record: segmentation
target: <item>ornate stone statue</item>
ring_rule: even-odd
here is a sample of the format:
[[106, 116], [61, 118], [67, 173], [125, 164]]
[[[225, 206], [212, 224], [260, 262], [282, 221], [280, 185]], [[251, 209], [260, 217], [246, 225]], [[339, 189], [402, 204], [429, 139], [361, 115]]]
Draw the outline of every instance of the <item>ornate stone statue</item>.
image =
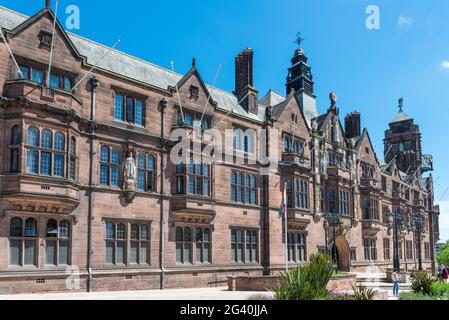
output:
[[354, 163], [352, 156], [353, 155], [350, 155], [348, 164], [350, 172], [352, 184], [354, 186], [356, 186], [356, 171]]
[[124, 168], [124, 173], [125, 189], [127, 190], [134, 191], [135, 189], [135, 184], [137, 177], [137, 170], [134, 158], [132, 152], [130, 152], [127, 157], [125, 161]]
[[321, 158], [320, 162], [321, 166], [321, 174], [326, 174], [327, 172], [328, 163], [328, 159], [326, 150], [325, 143], [322, 143], [321, 146], [320, 150]]

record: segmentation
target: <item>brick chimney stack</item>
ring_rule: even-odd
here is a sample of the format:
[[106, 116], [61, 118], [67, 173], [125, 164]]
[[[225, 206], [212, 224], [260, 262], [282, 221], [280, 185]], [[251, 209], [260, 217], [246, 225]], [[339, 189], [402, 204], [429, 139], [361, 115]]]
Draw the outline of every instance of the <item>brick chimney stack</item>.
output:
[[253, 83], [253, 56], [254, 54], [252, 49], [248, 48], [237, 55], [235, 59], [235, 94], [240, 102], [242, 99], [241, 103], [244, 108], [249, 112], [257, 114], [258, 104], [258, 91], [254, 88]]
[[360, 112], [352, 112], [346, 116], [345, 119], [345, 133], [347, 138], [349, 139], [353, 138], [358, 137], [361, 135], [361, 116]]

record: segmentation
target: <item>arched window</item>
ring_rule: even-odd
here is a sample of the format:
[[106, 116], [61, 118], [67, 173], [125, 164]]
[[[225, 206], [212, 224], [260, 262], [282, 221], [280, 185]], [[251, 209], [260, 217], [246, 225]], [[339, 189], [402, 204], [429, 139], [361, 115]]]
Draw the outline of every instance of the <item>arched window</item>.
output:
[[27, 141], [29, 146], [39, 147], [39, 131], [38, 129], [34, 127], [30, 127], [28, 130], [28, 137]]
[[[11, 242], [11, 251], [19, 252], [19, 265], [36, 265], [37, 229], [37, 221], [33, 218], [28, 218], [25, 222], [24, 237], [20, 239], [16, 238]], [[11, 262], [13, 261], [13, 257], [11, 257]]]
[[45, 265], [69, 265], [69, 264], [70, 222], [66, 220], [64, 220], [58, 223], [55, 219], [51, 219], [47, 221], [46, 232], [45, 260]]
[[126, 232], [126, 226], [122, 223], [116, 224], [109, 222], [105, 224], [105, 230], [106, 252], [106, 263], [111, 264], [125, 264], [126, 250], [126, 241], [127, 237]]
[[10, 222], [10, 237], [22, 237], [23, 233], [23, 223], [21, 218], [15, 217], [16, 218], [12, 218]]
[[28, 218], [25, 223], [25, 237], [37, 237], [37, 224], [35, 219], [33, 218]]
[[65, 135], [60, 132], [56, 132], [55, 135], [54, 151], [55, 150], [54, 156], [53, 171], [53, 175], [59, 177], [63, 177], [65, 176], [64, 172], [65, 164]]
[[57, 221], [53, 219], [49, 220], [48, 220], [46, 228], [46, 237], [49, 238], [57, 238], [58, 236], [58, 228]]
[[153, 192], [156, 191], [156, 161], [154, 156], [152, 155], [148, 155], [147, 160], [147, 191]]
[[105, 146], [102, 146], [101, 149], [101, 157], [100, 161], [102, 162], [109, 163], [110, 161], [110, 151], [109, 147]]
[[72, 180], [76, 180], [76, 164], [77, 160], [76, 143], [76, 139], [73, 135], [70, 140], [69, 163], [69, 178]]
[[23, 248], [24, 243], [23, 234], [23, 222], [21, 218], [15, 217], [10, 220], [10, 233], [9, 237], [10, 253], [10, 257], [9, 264], [15, 266], [19, 266], [23, 264], [23, 254], [24, 246]]
[[17, 145], [21, 144], [21, 139], [22, 141], [21, 134], [21, 127], [18, 125], [16, 125], [12, 127], [11, 132], [11, 145]]
[[130, 256], [130, 264], [149, 264], [148, 257], [149, 241], [149, 237], [148, 226], [145, 224], [140, 225], [136, 224], [131, 224], [131, 238], [130, 247], [131, 251]]
[[42, 131], [41, 142], [41, 148], [51, 150], [52, 148], [52, 132], [49, 130], [45, 129]]
[[119, 177], [121, 159], [121, 155], [119, 150], [114, 148], [110, 148], [106, 146], [102, 146], [100, 153], [100, 185], [109, 185], [115, 187], [119, 187], [120, 180]]
[[65, 138], [64, 134], [60, 132], [56, 132], [55, 134], [55, 138], [54, 149], [57, 151], [65, 151]]
[[20, 150], [19, 146], [21, 143], [21, 127], [18, 125], [16, 125], [12, 127], [11, 132], [11, 137], [10, 158], [10, 171], [11, 173], [15, 173], [19, 172], [20, 166]]
[[196, 249], [195, 247], [196, 252], [196, 263], [210, 263], [210, 233], [209, 229], [205, 228], [204, 229], [196, 227]]
[[192, 238], [191, 229], [188, 227], [183, 228], [178, 226], [176, 229], [176, 262], [182, 264], [192, 263]]
[[146, 190], [146, 173], [145, 158], [145, 154], [142, 154], [142, 153], [138, 155], [137, 159], [138, 175], [137, 180], [137, 185], [139, 190]]

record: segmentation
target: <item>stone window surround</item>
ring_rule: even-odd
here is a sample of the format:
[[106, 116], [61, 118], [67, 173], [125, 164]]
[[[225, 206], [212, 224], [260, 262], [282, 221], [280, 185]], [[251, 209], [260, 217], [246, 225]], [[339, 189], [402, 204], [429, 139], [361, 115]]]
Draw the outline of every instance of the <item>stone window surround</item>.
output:
[[[24, 135], [22, 127], [22, 123], [11, 123], [9, 129], [10, 134], [8, 146], [10, 156], [9, 158], [8, 171], [11, 173], [20, 173], [21, 167], [22, 152], [22, 147], [24, 139]], [[13, 136], [17, 127], [19, 131], [18, 143], [14, 143], [16, 142]], [[14, 161], [18, 162], [17, 163], [17, 168], [13, 168]], [[13, 152], [17, 152], [17, 154], [13, 154]]]
[[[136, 190], [142, 192], [157, 193], [157, 188], [158, 158], [156, 153], [150, 152], [143, 150], [137, 150], [135, 151], [137, 175], [141, 172], [145, 173], [145, 180], [144, 178], [145, 185], [145, 189], [138, 189], [138, 181], [136, 181], [136, 186], [137, 184]], [[145, 158], [144, 163], [144, 168], [140, 168], [138, 163], [140, 155], [144, 155]], [[153, 157], [154, 161], [154, 170], [150, 170], [148, 165], [148, 161], [149, 157]], [[151, 176], [152, 182], [150, 187], [148, 179], [149, 174]], [[139, 179], [139, 177], [136, 178]]]
[[[310, 199], [310, 182], [308, 177], [299, 176], [299, 177], [294, 176], [293, 178], [286, 178], [285, 183], [287, 183], [287, 199], [291, 198], [291, 203], [288, 203], [288, 208], [293, 209], [297, 209], [309, 211], [311, 206]], [[290, 183], [291, 188], [290, 190], [288, 186], [288, 182], [292, 182]], [[306, 188], [306, 190], [302, 189], [304, 185]], [[305, 205], [301, 206], [301, 201], [304, 205], [305, 202]], [[296, 199], [298, 198], [298, 204]]]
[[[104, 249], [106, 249], [106, 242], [109, 241], [108, 239], [106, 239], [106, 223], [112, 223], [116, 226], [119, 224], [125, 224], [125, 240], [123, 240], [126, 244], [125, 249], [124, 256], [125, 264], [116, 264], [106, 263], [106, 250], [103, 255], [104, 261], [104, 265], [110, 268], [120, 268], [133, 267], [140, 266], [147, 267], [151, 265], [152, 239], [153, 232], [152, 228], [153, 222], [152, 220], [140, 220], [113, 218], [102, 218], [103, 239], [104, 245]], [[147, 263], [134, 264], [130, 262], [130, 256], [131, 242], [134, 240], [131, 240], [131, 227], [133, 224], [137, 224], [140, 226], [146, 224], [148, 227], [149, 236], [147, 252]], [[117, 241], [111, 239], [110, 241]]]
[[[231, 265], [259, 265], [260, 263], [260, 240], [261, 234], [260, 227], [237, 226], [231, 226], [230, 224], [229, 228], [230, 234], [229, 233], [230, 239], [230, 261]], [[243, 231], [243, 251], [244, 249], [243, 256], [243, 260], [245, 261], [239, 262], [237, 262], [233, 261], [232, 252], [232, 231], [235, 230], [239, 230]], [[256, 251], [257, 256], [256, 261], [246, 261], [246, 232], [248, 231], [257, 232], [257, 253]]]
[[[25, 169], [26, 173], [32, 175], [50, 177], [58, 179], [67, 179], [68, 165], [69, 158], [68, 155], [67, 130], [54, 127], [50, 125], [46, 126], [34, 123], [26, 123], [24, 133], [22, 134], [26, 139], [21, 141], [25, 141], [24, 147], [26, 152], [29, 150], [34, 150], [38, 151], [38, 159], [37, 164], [38, 168], [38, 173], [29, 172], [27, 162], [27, 156], [25, 156]], [[41, 174], [41, 152], [48, 152], [52, 154], [50, 174], [49, 176]], [[63, 176], [55, 176], [53, 171], [53, 167], [54, 157], [55, 154], [64, 155], [64, 171]], [[46, 149], [41, 147], [42, 140], [42, 132], [45, 130], [49, 130], [52, 135], [52, 149]], [[28, 143], [28, 133], [30, 128], [36, 128], [38, 131], [38, 146], [33, 146]], [[55, 149], [55, 133], [61, 133], [64, 137], [64, 151], [59, 151]]]
[[[258, 183], [258, 179], [256, 175], [250, 173], [237, 170], [231, 170], [231, 203], [236, 204], [241, 204], [253, 206], [258, 206], [258, 190], [259, 192]], [[242, 201], [238, 201], [238, 190], [241, 189], [241, 195]], [[240, 185], [238, 182], [237, 175], [240, 174], [242, 180]], [[249, 191], [249, 202], [246, 201], [246, 195]], [[247, 177], [251, 178], [250, 179], [250, 186], [247, 185]], [[233, 177], [235, 174], [235, 184], [233, 184]], [[255, 188], [253, 185], [253, 179], [255, 179]], [[233, 188], [236, 190], [233, 192]], [[234, 194], [234, 200], [232, 199]], [[254, 199], [252, 198], [254, 194]]]
[[50, 270], [58, 269], [65, 270], [67, 266], [53, 266], [45, 265], [45, 247], [40, 245], [42, 241], [46, 241], [46, 227], [48, 220], [55, 220], [59, 223], [60, 221], [67, 220], [70, 224], [69, 235], [70, 233], [69, 242], [69, 246], [68, 250], [69, 254], [69, 263], [73, 262], [71, 258], [72, 246], [73, 226], [76, 222], [76, 217], [65, 215], [64, 216], [47, 213], [33, 212], [9, 211], [5, 213], [4, 219], [7, 219], [8, 245], [8, 255], [9, 253], [9, 243], [10, 235], [9, 237], [11, 219], [16, 218], [21, 218], [24, 225], [27, 218], [33, 218], [36, 220], [37, 230], [35, 260], [35, 265], [20, 266], [10, 265], [8, 259], [8, 271], [21, 270]]
[[[113, 91], [113, 118], [115, 122], [123, 123], [127, 125], [131, 125], [144, 128], [146, 124], [146, 114], [147, 116], [146, 110], [148, 97], [142, 95], [119, 87], [111, 86], [111, 88]], [[122, 111], [122, 119], [116, 119], [116, 102], [117, 96], [122, 96], [123, 100]], [[133, 103], [133, 117], [132, 121], [127, 119], [127, 98], [132, 98], [134, 102]], [[142, 104], [141, 124], [136, 123], [136, 101], [140, 101]]]
[[[377, 244], [377, 237], [363, 237], [364, 258], [365, 261], [378, 261]], [[365, 245], [368, 244], [368, 246]]]
[[[188, 168], [189, 164], [182, 163], [178, 164], [174, 164], [174, 180], [175, 182], [172, 187], [174, 194], [178, 195], [182, 195], [198, 197], [209, 199], [213, 197], [213, 164], [209, 164], [201, 162], [201, 172], [199, 175], [196, 171], [197, 164], [193, 164], [194, 168], [193, 173], [189, 173]], [[194, 185], [194, 193], [190, 193], [188, 189], [189, 177], [193, 177], [195, 182]], [[197, 179], [203, 179], [202, 186], [203, 187], [202, 194], [197, 194], [198, 189]], [[208, 180], [208, 195], [204, 195], [204, 179]], [[207, 165], [209, 173], [207, 177], [204, 174], [204, 165]], [[183, 189], [182, 191], [178, 189], [178, 181], [182, 181], [182, 185]], [[190, 163], [194, 163], [193, 160], [189, 160]], [[178, 167], [183, 169], [181, 171], [178, 170]]]
[[[180, 262], [176, 261], [176, 254], [175, 257], [175, 264], [178, 266], [209, 265], [213, 264], [213, 252], [212, 248], [213, 244], [213, 236], [214, 226], [207, 224], [184, 223], [176, 223], [172, 226], [172, 230], [170, 240], [175, 243], [175, 250], [178, 243], [176, 238], [176, 234], [177, 228], [183, 228], [183, 232], [185, 228], [190, 228], [191, 232], [191, 241], [189, 241], [191, 257], [190, 261], [186, 262]], [[196, 255], [197, 245], [196, 232], [197, 228], [202, 228], [204, 233], [204, 229], [209, 229], [209, 242], [208, 240], [209, 248], [209, 262], [197, 262]], [[183, 241], [181, 242], [184, 244], [187, 242]], [[197, 242], [203, 244], [206, 242]]]
[[[307, 239], [308, 233], [303, 231], [289, 231], [288, 234], [288, 247], [289, 263], [302, 263], [307, 261], [308, 260]], [[303, 251], [304, 256], [304, 260], [299, 258], [301, 251]], [[298, 243], [298, 236], [302, 238], [302, 243]], [[293, 253], [291, 256], [291, 251], [293, 251]], [[293, 259], [289, 259], [292, 257], [293, 255]]]

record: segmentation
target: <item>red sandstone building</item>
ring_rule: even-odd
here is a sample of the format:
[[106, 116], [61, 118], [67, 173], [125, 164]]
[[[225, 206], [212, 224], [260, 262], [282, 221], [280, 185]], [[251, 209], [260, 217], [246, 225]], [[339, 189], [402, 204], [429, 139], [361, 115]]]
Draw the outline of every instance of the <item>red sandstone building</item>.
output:
[[[270, 91], [261, 99], [253, 83], [252, 51], [248, 48], [236, 57], [236, 89], [232, 94], [204, 84], [194, 61], [190, 71], [181, 75], [114, 50], [89, 74], [90, 70], [109, 49], [102, 45], [63, 30], [59, 22], [52, 36], [54, 16], [48, 7], [30, 18], [0, 6], [0, 26], [19, 68], [19, 72], [4, 42], [0, 42], [0, 133], [0, 293], [66, 291], [74, 270], [79, 270], [80, 290], [124, 290], [216, 286], [225, 284], [228, 276], [274, 274], [285, 267], [286, 254], [291, 267], [306, 262], [311, 253], [333, 251], [340, 270], [382, 272], [393, 265], [393, 237], [388, 212], [402, 211], [404, 228], [398, 233], [399, 255], [402, 269], [417, 269], [420, 255], [425, 269], [435, 269], [434, 245], [437, 241], [439, 209], [434, 204], [432, 175], [423, 176], [430, 169], [422, 152], [420, 128], [401, 109], [390, 124], [385, 136], [385, 161], [377, 158], [367, 130], [361, 130], [360, 113], [348, 114], [342, 126], [335, 96], [331, 96], [331, 105], [325, 114], [317, 115], [311, 70], [303, 50], [296, 49], [288, 75], [286, 96]], [[260, 175], [261, 164], [216, 162], [176, 164], [171, 161], [170, 152], [174, 145], [170, 133], [178, 127], [203, 131], [210, 128], [235, 130], [234, 139], [221, 143], [234, 145], [232, 158], [248, 158], [261, 152], [259, 137], [242, 133], [249, 129], [279, 132], [276, 151], [270, 155], [278, 159], [277, 168], [268, 175]], [[136, 179], [132, 187], [126, 183], [124, 165], [130, 152], [136, 165]], [[284, 184], [288, 195], [287, 231], [278, 215]], [[413, 229], [413, 216], [423, 217], [424, 225], [420, 233]], [[51, 73], [47, 76], [52, 41], [54, 45]], [[325, 213], [336, 213], [339, 219], [328, 219]], [[285, 231], [288, 235], [288, 251], [284, 250]], [[72, 87], [88, 73], [80, 85], [72, 91]]]

